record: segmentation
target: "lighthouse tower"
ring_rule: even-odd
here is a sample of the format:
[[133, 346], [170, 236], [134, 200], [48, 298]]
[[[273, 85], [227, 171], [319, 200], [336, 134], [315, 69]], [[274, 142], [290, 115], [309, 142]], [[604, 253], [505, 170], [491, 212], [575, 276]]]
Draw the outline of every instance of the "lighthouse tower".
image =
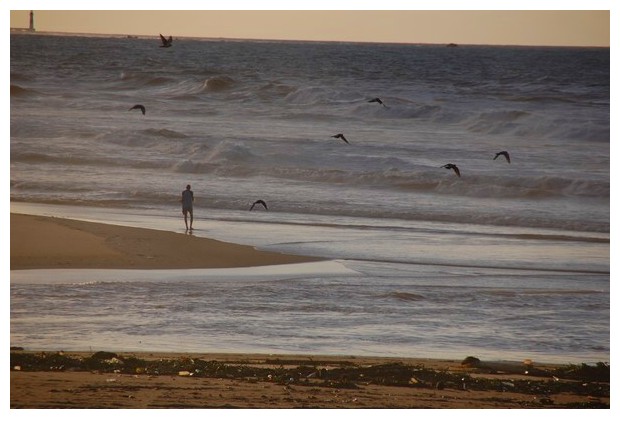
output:
[[32, 11], [30, 11], [30, 21], [29, 30], [30, 32], [34, 32], [35, 31], [34, 24], [34, 12]]

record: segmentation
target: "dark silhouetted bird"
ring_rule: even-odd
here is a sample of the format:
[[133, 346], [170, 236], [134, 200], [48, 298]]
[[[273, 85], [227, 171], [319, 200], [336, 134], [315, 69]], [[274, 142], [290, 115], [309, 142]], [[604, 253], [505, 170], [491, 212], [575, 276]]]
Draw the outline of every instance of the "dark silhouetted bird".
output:
[[137, 104], [135, 105], [129, 109], [127, 110], [139, 109], [141, 110], [143, 115], [144, 115], [146, 110], [144, 106], [140, 104]]
[[162, 45], [160, 45], [160, 47], [167, 48], [172, 46], [172, 36], [168, 36], [170, 37], [167, 39], [161, 34], [160, 33], [161, 42], [162, 40]]
[[386, 106], [380, 98], [374, 98], [372, 99], [367, 102], [372, 103], [374, 103], [375, 102], [380, 104], [384, 106], [385, 108]]
[[494, 156], [493, 160], [497, 159], [500, 155], [503, 155], [506, 159], [507, 162], [510, 163], [510, 156], [508, 152], [506, 151], [503, 151], [496, 153], [495, 158]]
[[460, 172], [458, 168], [455, 164], [448, 163], [448, 164], [443, 165], [442, 168], [451, 169], [455, 172], [458, 177], [461, 177]]
[[345, 143], [350, 144], [343, 134], [341, 133], [331, 136], [334, 138], [337, 138], [342, 139]]
[[249, 210], [252, 211], [255, 205], [257, 204], [261, 204], [267, 211], [268, 209], [267, 204], [262, 199], [258, 199], [260, 200], [255, 201], [252, 205]]

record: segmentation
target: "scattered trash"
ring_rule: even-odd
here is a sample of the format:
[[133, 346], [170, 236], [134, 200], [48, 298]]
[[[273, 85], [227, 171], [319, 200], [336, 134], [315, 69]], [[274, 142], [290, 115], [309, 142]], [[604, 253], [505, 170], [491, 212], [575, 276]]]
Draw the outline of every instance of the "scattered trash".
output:
[[[94, 355], [85, 357], [67, 352], [63, 353], [11, 352], [11, 371], [73, 371], [88, 371], [95, 374], [107, 374], [100, 376], [109, 383], [121, 383], [136, 374], [152, 377], [159, 375], [199, 378], [206, 378], [246, 380], [255, 383], [267, 381], [262, 387], [274, 390], [274, 384], [292, 386], [301, 385], [317, 389], [330, 388], [340, 388], [349, 392], [371, 384], [418, 389], [447, 389], [485, 391], [508, 391], [530, 395], [537, 395], [536, 404], [541, 406], [540, 398], [561, 393], [570, 391], [576, 395], [609, 398], [609, 365], [601, 363], [594, 365], [561, 365], [557, 367], [542, 366], [538, 368], [523, 366], [521, 362], [480, 362], [470, 370], [452, 367], [440, 370], [418, 365], [407, 365], [399, 362], [371, 365], [361, 365], [356, 362], [342, 361], [313, 362], [309, 367], [306, 360], [278, 360], [268, 363], [269, 367], [244, 363], [225, 363], [216, 360], [188, 359], [143, 359], [129, 355], [117, 355], [106, 352], [98, 352]], [[506, 374], [529, 374], [526, 381], [509, 379], [499, 373]], [[476, 364], [479, 360], [471, 356], [464, 363]], [[608, 402], [602, 401], [598, 405], [605, 406]], [[437, 392], [438, 397], [444, 392]]]

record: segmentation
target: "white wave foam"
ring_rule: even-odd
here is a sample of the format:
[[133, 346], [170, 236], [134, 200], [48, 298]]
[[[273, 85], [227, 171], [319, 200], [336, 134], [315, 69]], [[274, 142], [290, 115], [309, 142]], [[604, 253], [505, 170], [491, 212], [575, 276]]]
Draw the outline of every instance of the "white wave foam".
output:
[[34, 285], [41, 284], [88, 285], [106, 282], [118, 282], [122, 283], [137, 282], [152, 282], [156, 283], [189, 282], [256, 280], [279, 280], [291, 278], [344, 276], [359, 275], [356, 271], [348, 268], [336, 261], [322, 261], [305, 263], [237, 268], [201, 269], [166, 270], [104, 269], [51, 269], [11, 270], [11, 284], [29, 284]]

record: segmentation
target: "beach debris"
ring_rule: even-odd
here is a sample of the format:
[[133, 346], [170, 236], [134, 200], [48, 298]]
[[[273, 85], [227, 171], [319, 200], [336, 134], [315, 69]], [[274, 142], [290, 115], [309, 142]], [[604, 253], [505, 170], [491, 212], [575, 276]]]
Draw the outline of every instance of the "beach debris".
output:
[[101, 360], [111, 359], [114, 358], [118, 358], [117, 354], [112, 352], [98, 351], [91, 356], [92, 359]]
[[480, 359], [472, 356], [469, 356], [465, 358], [461, 363], [462, 366], [471, 367], [475, 367], [479, 366], [481, 362]]
[[16, 371], [21, 371], [21, 366], [17, 365], [12, 368]]
[[[448, 389], [497, 392], [507, 391], [541, 397], [566, 393], [570, 393], [584, 397], [602, 398], [598, 403], [582, 402], [590, 408], [607, 407], [610, 388], [610, 364], [600, 363], [596, 365], [562, 365], [531, 370], [533, 376], [539, 378], [517, 379], [507, 379], [502, 376], [471, 377], [470, 373], [498, 374], [497, 365], [501, 368], [507, 367], [514, 374], [523, 374], [522, 362], [514, 363], [479, 362], [478, 358], [468, 355], [463, 364], [474, 364], [469, 370], [464, 365], [459, 368], [435, 369], [426, 367], [422, 364], [410, 365], [399, 362], [365, 365], [347, 360], [312, 361], [310, 367], [307, 360], [298, 359], [282, 360], [265, 360], [270, 367], [249, 364], [245, 362], [226, 362], [196, 358], [146, 359], [129, 355], [125, 356], [106, 352], [99, 352], [94, 355], [106, 359], [95, 359], [67, 353], [62, 356], [57, 353], [31, 353], [19, 351], [11, 353], [11, 370], [32, 371], [49, 371], [51, 366], [61, 371], [87, 371], [98, 374], [106, 374], [110, 383], [123, 381], [119, 377], [135, 377], [143, 371], [151, 377], [159, 375], [176, 376], [198, 379], [212, 378], [252, 382], [269, 381], [268, 386], [275, 384], [288, 387], [309, 386], [318, 389], [334, 389], [337, 393], [359, 389], [372, 384], [417, 389]], [[104, 361], [109, 360], [120, 363], [110, 364]]]
[[538, 401], [540, 404], [545, 405], [553, 405], [554, 403], [554, 402], [551, 398], [547, 397], [541, 397]]
[[525, 359], [523, 362], [523, 364], [529, 366], [533, 365], [533, 361], [530, 359]]

